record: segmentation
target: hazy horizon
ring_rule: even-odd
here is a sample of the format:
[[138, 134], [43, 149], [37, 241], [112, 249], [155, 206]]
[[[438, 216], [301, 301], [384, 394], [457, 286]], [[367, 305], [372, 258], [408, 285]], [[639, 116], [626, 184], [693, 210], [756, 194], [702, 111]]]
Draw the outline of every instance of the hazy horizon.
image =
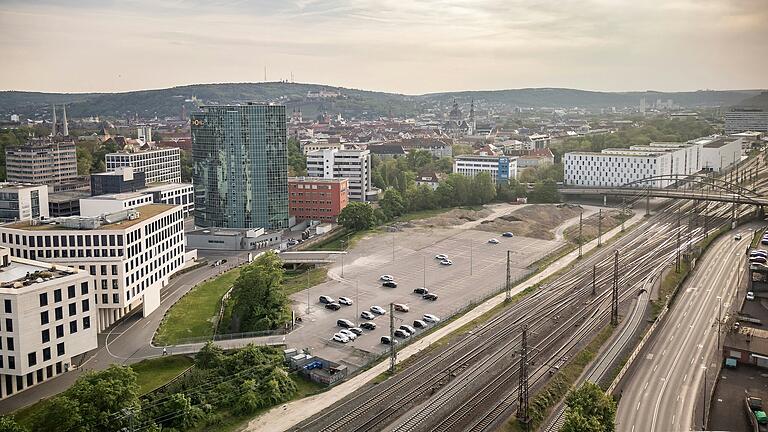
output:
[[420, 2], [359, 0], [296, 1], [176, 0], [163, 2], [100, 0], [42, 0], [32, 4], [18, 0], [3, 0], [0, 4], [0, 33], [5, 61], [0, 71], [0, 89], [9, 90], [65, 93], [124, 92], [200, 84], [263, 82], [266, 65], [267, 81], [290, 80], [307, 83], [413, 95], [429, 93], [536, 88], [564, 88], [606, 92], [728, 90], [767, 89], [768, 47], [768, 3], [763, 0], [651, 0], [641, 3], [622, 0], [576, 0], [556, 5], [547, 1], [461, 0], [429, 0]]

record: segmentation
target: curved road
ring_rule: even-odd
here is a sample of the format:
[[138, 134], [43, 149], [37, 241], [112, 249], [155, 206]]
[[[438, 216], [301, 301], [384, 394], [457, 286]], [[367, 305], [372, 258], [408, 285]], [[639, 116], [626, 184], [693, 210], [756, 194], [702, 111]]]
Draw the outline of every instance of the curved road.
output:
[[[701, 404], [702, 384], [705, 367], [717, 366], [718, 359], [716, 353], [717, 328], [716, 321], [721, 296], [723, 318], [732, 303], [744, 270], [744, 251], [752, 237], [752, 230], [743, 227], [725, 234], [712, 245], [681, 289], [673, 306], [646, 350], [639, 356], [624, 385], [616, 419], [616, 430], [620, 432], [681, 431], [701, 428], [701, 418], [693, 419], [696, 405]], [[742, 240], [734, 241], [734, 233], [742, 233]]]

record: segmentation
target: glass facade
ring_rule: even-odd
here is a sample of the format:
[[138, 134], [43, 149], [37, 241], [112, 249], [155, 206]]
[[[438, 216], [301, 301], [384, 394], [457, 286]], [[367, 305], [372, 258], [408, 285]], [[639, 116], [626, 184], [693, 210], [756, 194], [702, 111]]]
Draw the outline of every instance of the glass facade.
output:
[[249, 104], [241, 106], [203, 106], [202, 112], [191, 115], [193, 174], [195, 201], [195, 225], [203, 227], [242, 228], [263, 228], [272, 230], [288, 228], [287, 138], [285, 106], [278, 105]]

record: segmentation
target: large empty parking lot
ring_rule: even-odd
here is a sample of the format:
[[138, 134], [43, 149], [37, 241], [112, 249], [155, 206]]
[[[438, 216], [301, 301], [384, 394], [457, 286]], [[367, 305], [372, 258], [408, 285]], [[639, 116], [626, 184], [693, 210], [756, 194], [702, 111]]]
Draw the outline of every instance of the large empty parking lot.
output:
[[[381, 336], [388, 334], [389, 318], [384, 316], [376, 317], [377, 330], [368, 332], [347, 344], [329, 341], [337, 330], [336, 320], [343, 317], [360, 323], [359, 313], [373, 305], [379, 305], [388, 310], [389, 303], [406, 303], [411, 310], [407, 313], [397, 313], [396, 325], [405, 324], [411, 325], [425, 313], [430, 313], [444, 319], [473, 301], [481, 300], [504, 285], [507, 250], [511, 252], [511, 276], [513, 280], [525, 276], [529, 271], [528, 266], [564, 244], [560, 241], [551, 241], [517, 236], [510, 238], [497, 234], [470, 229], [452, 228], [407, 228], [401, 231], [371, 235], [360, 240], [343, 259], [343, 277], [341, 257], [329, 269], [330, 280], [292, 296], [294, 308], [302, 318], [302, 326], [286, 336], [290, 347], [309, 348], [312, 353], [332, 360], [341, 361], [353, 367], [361, 366], [370, 358], [383, 352], [387, 346], [380, 343]], [[350, 297], [356, 303], [336, 311], [327, 310], [319, 302], [319, 295], [327, 295], [336, 299], [340, 296]], [[413, 288], [426, 286], [429, 291], [438, 294], [438, 301], [428, 301], [413, 293]], [[378, 278], [384, 273], [394, 276], [398, 284], [397, 288], [384, 288]], [[438, 254], [446, 254], [454, 263], [450, 266], [442, 266], [434, 256]], [[488, 244], [489, 238], [498, 238], [500, 244]], [[305, 313], [309, 300], [309, 314]]]

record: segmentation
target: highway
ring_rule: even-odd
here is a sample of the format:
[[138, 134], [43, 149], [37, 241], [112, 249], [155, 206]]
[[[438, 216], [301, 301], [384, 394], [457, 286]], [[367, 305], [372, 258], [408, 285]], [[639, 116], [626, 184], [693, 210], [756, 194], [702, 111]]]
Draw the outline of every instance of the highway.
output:
[[[693, 418], [697, 403], [701, 403], [702, 383], [706, 367], [715, 368], [719, 360], [716, 349], [718, 312], [722, 298], [722, 318], [733, 302], [741, 275], [744, 270], [744, 251], [752, 237], [752, 229], [742, 227], [723, 235], [711, 245], [709, 250], [696, 265], [695, 270], [681, 288], [676, 301], [644, 352], [638, 357], [624, 384], [616, 418], [618, 432], [675, 431], [701, 429], [701, 418]], [[734, 233], [742, 233], [742, 240], [734, 241]]]

